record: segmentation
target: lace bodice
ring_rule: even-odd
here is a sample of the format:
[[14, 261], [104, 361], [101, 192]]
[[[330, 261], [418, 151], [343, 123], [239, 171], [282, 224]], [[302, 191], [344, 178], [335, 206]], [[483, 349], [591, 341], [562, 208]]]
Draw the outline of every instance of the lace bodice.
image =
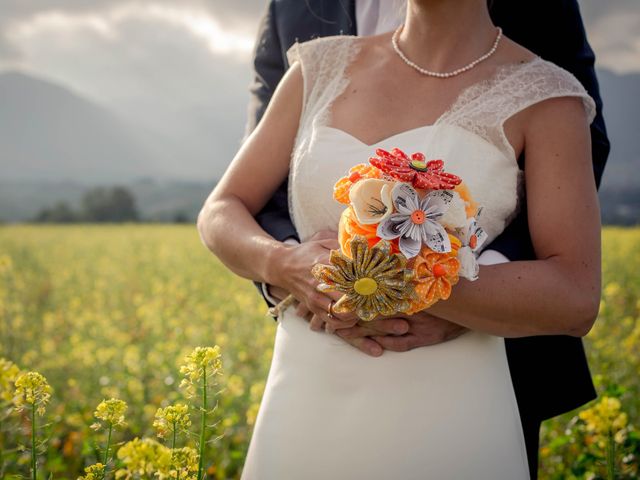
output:
[[315, 39], [295, 44], [286, 52], [289, 64], [300, 61], [304, 84], [304, 96], [301, 117], [291, 159], [289, 185], [289, 206], [295, 226], [302, 240], [306, 240], [318, 230], [326, 228], [336, 229], [340, 214], [344, 207], [332, 199], [332, 184], [353, 165], [366, 162], [376, 149], [398, 147], [409, 153], [422, 150], [429, 158], [444, 158], [447, 170], [462, 177], [469, 187], [475, 200], [484, 207], [481, 223], [489, 236], [487, 244], [500, 233], [518, 210], [522, 172], [518, 167], [516, 155], [504, 132], [504, 123], [513, 115], [538, 102], [554, 97], [573, 96], [582, 98], [590, 123], [596, 115], [595, 103], [577, 79], [569, 72], [538, 56], [527, 62], [500, 66], [491, 77], [466, 88], [435, 123], [396, 134], [372, 145], [367, 145], [346, 132], [329, 126], [330, 105], [348, 86], [347, 68], [360, 50], [362, 38], [340, 35]]

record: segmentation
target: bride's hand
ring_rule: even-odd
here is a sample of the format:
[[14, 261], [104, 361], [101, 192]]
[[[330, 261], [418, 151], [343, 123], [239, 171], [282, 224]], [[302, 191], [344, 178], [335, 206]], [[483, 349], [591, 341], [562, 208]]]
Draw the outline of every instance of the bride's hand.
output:
[[312, 267], [317, 263], [328, 264], [330, 251], [339, 247], [336, 231], [324, 230], [317, 233], [307, 241], [298, 245], [288, 246], [282, 255], [274, 259], [272, 284], [291, 293], [299, 303], [296, 313], [308, 319], [310, 313], [314, 315], [311, 321], [311, 329], [320, 330], [324, 322], [329, 319], [328, 313], [331, 302], [337, 300], [340, 295], [318, 292], [316, 288], [318, 283], [311, 274]]

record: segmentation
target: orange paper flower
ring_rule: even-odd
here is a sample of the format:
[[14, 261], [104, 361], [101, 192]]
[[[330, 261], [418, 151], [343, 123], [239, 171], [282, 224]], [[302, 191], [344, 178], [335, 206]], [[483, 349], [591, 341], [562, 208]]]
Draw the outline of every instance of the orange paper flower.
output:
[[350, 189], [353, 184], [362, 179], [369, 178], [381, 178], [382, 172], [377, 168], [371, 165], [365, 164], [358, 164], [350, 169], [348, 175], [339, 179], [334, 186], [334, 199], [343, 204], [347, 205], [350, 203], [349, 194]]
[[[367, 240], [369, 248], [373, 247], [381, 240], [377, 235], [377, 225], [363, 225], [357, 222], [355, 214], [350, 206], [343, 211], [340, 219], [338, 237], [339, 242], [342, 253], [348, 257], [351, 253], [351, 240], [357, 235], [364, 236]], [[390, 242], [391, 246], [391, 254], [399, 253], [398, 242], [397, 239]]]
[[415, 259], [413, 268], [415, 273], [415, 289], [418, 295], [419, 299], [411, 303], [410, 308], [406, 313], [411, 314], [429, 307], [441, 299], [445, 300], [449, 298], [452, 290], [452, 286], [459, 282], [458, 272], [460, 268], [460, 263], [456, 257], [457, 251], [460, 245], [458, 240], [457, 246], [453, 248], [451, 252], [445, 253], [437, 253], [425, 247]]
[[458, 193], [464, 202], [466, 214], [468, 218], [475, 216], [478, 210], [478, 205], [473, 199], [471, 193], [469, 189], [465, 183], [461, 183], [455, 187], [454, 191]]

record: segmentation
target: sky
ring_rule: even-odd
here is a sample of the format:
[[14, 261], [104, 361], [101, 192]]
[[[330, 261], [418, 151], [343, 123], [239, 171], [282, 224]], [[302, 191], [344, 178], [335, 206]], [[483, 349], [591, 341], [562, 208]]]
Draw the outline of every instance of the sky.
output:
[[[231, 129], [224, 135], [239, 139], [243, 130], [250, 77], [250, 60], [259, 20], [266, 6], [266, 0], [0, 0], [0, 70], [17, 69], [55, 81], [91, 99], [153, 127], [184, 112], [201, 112], [203, 116], [215, 115], [221, 128]], [[618, 73], [640, 72], [640, 0], [580, 0], [581, 6], [590, 41], [597, 55], [598, 65]]]

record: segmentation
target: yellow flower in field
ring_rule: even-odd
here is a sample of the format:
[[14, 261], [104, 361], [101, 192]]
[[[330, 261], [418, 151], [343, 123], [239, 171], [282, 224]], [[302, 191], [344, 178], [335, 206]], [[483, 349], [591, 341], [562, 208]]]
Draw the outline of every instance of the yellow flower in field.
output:
[[153, 425], [157, 432], [158, 437], [165, 438], [168, 433], [174, 433], [186, 431], [191, 425], [191, 421], [189, 415], [189, 407], [184, 404], [177, 404], [163, 408], [158, 408]]
[[89, 466], [84, 469], [86, 475], [78, 477], [78, 480], [101, 480], [104, 478], [105, 470], [105, 466], [101, 463], [96, 463], [96, 464]]
[[[122, 427], [126, 426], [125, 417], [124, 415], [128, 407], [125, 401], [113, 398], [112, 398], [111, 399], [102, 401], [95, 410], [94, 416], [100, 420], [104, 421], [108, 425], [114, 427]], [[97, 431], [102, 426], [98, 421], [90, 427]]]
[[[199, 457], [197, 451], [190, 447], [184, 447], [173, 450], [173, 458], [172, 463], [173, 467], [172, 472], [178, 471], [180, 478], [185, 478], [185, 475], [188, 475], [197, 472]], [[177, 475], [169, 475], [173, 477]]]
[[117, 457], [122, 463], [124, 467], [117, 470], [115, 475], [117, 479], [123, 479], [127, 480], [146, 476], [150, 478], [158, 473], [165, 472], [171, 467], [171, 450], [155, 440], [146, 438], [140, 439], [135, 437], [133, 440], [126, 443], [118, 450]]
[[51, 396], [52, 390], [45, 377], [36, 372], [26, 372], [18, 376], [15, 381], [15, 393], [13, 398], [13, 402], [17, 411], [21, 411], [28, 405], [35, 409], [40, 416], [44, 415], [46, 405], [49, 401]]
[[0, 358], [0, 399], [8, 402], [12, 401], [14, 394], [14, 387], [15, 381], [20, 373], [20, 369], [12, 362], [4, 358]]
[[185, 388], [188, 396], [190, 397], [194, 395], [198, 381], [207, 377], [217, 375], [222, 373], [222, 367], [220, 347], [217, 345], [213, 347], [196, 347], [190, 354], [186, 355], [184, 365], [181, 366], [180, 371], [185, 377], [181, 382], [180, 386]]
[[617, 398], [605, 396], [594, 406], [579, 413], [579, 418], [584, 422], [586, 430], [590, 433], [596, 435], [599, 444], [604, 444], [605, 437], [611, 433], [617, 443], [622, 443], [626, 437], [626, 433], [625, 428], [628, 423], [628, 417], [626, 413], [621, 411], [621, 403]]

